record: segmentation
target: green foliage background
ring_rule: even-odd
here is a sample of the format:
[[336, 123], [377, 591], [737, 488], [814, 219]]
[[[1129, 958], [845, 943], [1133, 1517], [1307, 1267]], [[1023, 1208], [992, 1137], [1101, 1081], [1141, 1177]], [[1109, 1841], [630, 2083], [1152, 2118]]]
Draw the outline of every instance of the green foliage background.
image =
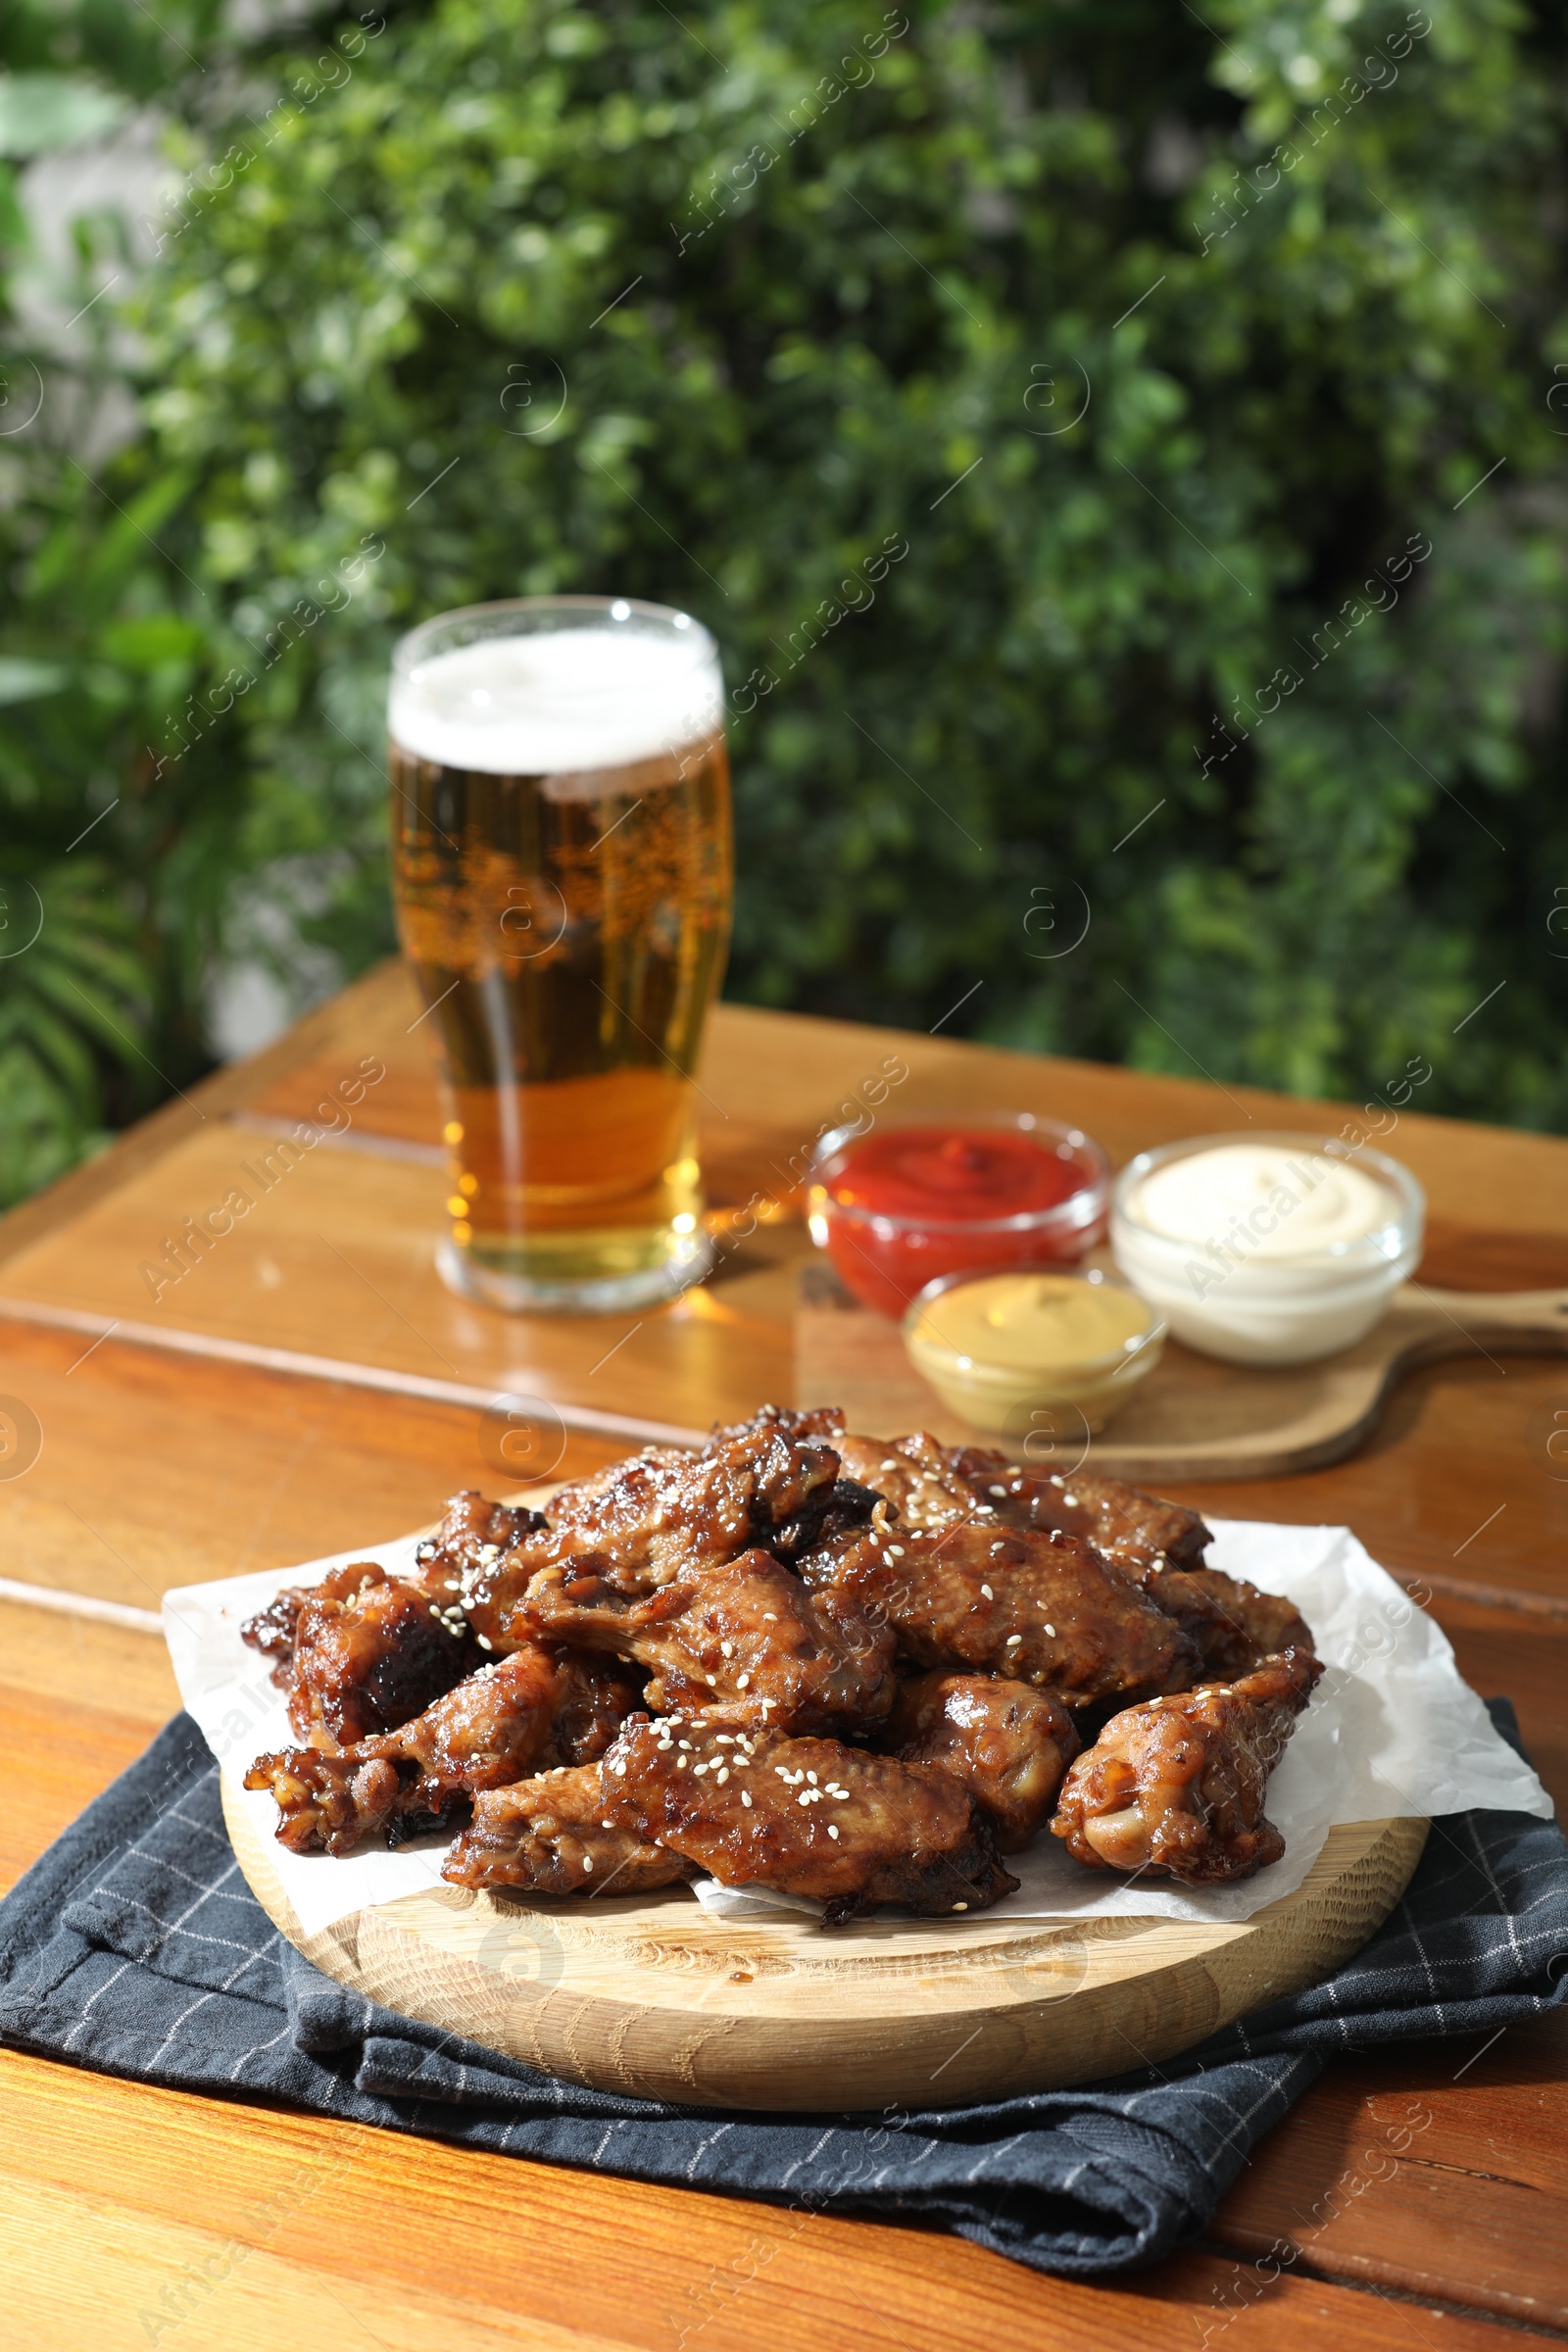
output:
[[[1567, 411], [1561, 11], [1505, 0], [1215, 0], [1200, 14], [1159, 0], [912, 0], [906, 15], [825, 0], [661, 7], [656, 0], [434, 0], [242, 48], [196, 0], [163, 20], [201, 74], [113, 0], [6, 32], [12, 69], [163, 102], [179, 182], [151, 268], [93, 309], [91, 357], [47, 360], [40, 427], [0, 442], [7, 598], [0, 763], [11, 899], [34, 883], [49, 913], [40, 948], [0, 966], [0, 1180], [13, 1195], [202, 1061], [204, 977], [239, 942], [290, 968], [323, 947], [350, 972], [389, 944], [380, 806], [382, 682], [395, 632], [444, 606], [510, 594], [614, 590], [687, 606], [716, 631], [730, 685], [741, 878], [731, 995], [1308, 1092], [1351, 1094], [1430, 1059], [1425, 1106], [1567, 1127], [1568, 822], [1560, 797]], [[131, 383], [137, 429], [102, 466], [79, 455], [81, 405], [109, 379]], [[81, 231], [82, 301], [105, 276], [111, 224]], [[256, 928], [257, 890], [288, 907], [288, 928]], [[867, 602], [866, 561], [906, 545]]]

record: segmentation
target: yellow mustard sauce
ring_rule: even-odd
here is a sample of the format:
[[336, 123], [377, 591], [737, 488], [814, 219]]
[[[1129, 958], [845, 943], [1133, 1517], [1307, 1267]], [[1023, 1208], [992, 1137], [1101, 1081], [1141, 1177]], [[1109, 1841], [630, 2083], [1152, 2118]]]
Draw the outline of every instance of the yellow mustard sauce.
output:
[[1019, 1269], [963, 1281], [910, 1307], [905, 1323], [906, 1346], [914, 1365], [956, 1411], [978, 1428], [1002, 1431], [1032, 1404], [1070, 1403], [1082, 1410], [1092, 1430], [1100, 1427], [1158, 1358], [1164, 1332], [1159, 1316], [1142, 1298], [1118, 1283], [1076, 1275]]
[[1148, 1307], [1136, 1295], [1110, 1284], [1094, 1284], [1063, 1275], [1010, 1271], [956, 1287], [929, 1303], [920, 1319], [920, 1328], [936, 1342], [978, 1362], [1021, 1370], [1064, 1370], [1102, 1359], [1148, 1330], [1152, 1319]]

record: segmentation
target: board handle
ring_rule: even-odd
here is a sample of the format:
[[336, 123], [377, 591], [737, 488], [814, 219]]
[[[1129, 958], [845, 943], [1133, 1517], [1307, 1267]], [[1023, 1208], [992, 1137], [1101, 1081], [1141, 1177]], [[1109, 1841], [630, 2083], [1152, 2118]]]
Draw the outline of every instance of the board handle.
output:
[[1404, 1363], [1437, 1360], [1474, 1346], [1506, 1352], [1551, 1354], [1568, 1352], [1568, 1289], [1495, 1293], [1478, 1293], [1437, 1289], [1412, 1281], [1402, 1286], [1393, 1304], [1409, 1334], [1400, 1351]]

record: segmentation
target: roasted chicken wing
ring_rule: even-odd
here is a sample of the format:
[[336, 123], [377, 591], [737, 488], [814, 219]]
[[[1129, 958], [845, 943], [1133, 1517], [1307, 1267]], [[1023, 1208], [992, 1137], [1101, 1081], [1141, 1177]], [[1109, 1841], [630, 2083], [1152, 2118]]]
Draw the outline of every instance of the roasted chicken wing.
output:
[[569, 1771], [561, 1770], [478, 1794], [471, 1823], [455, 1843], [441, 1874], [450, 1882], [472, 1887], [501, 1887], [546, 1894], [624, 1895], [685, 1882], [698, 1875], [695, 1863], [607, 1820], [600, 1763]]
[[444, 1607], [460, 1600], [465, 1582], [498, 1562], [528, 1536], [544, 1531], [548, 1523], [543, 1513], [524, 1506], [511, 1506], [489, 1499], [476, 1490], [463, 1490], [449, 1498], [437, 1534], [417, 1545], [416, 1577]]
[[946, 1450], [928, 1433], [916, 1432], [888, 1442], [850, 1433], [834, 1439], [844, 1476], [883, 1496], [901, 1526], [918, 1534], [932, 1533], [964, 1519], [992, 1515], [991, 1508], [953, 1468]]
[[839, 1407], [824, 1407], [798, 1409], [765, 1402], [748, 1419], [729, 1425], [714, 1425], [702, 1450], [712, 1452], [737, 1440], [749, 1438], [760, 1432], [774, 1432], [792, 1440], [821, 1440], [836, 1447], [845, 1428], [845, 1415]]
[[902, 1761], [938, 1764], [961, 1781], [992, 1822], [1001, 1853], [1022, 1851], [1051, 1813], [1066, 1767], [1079, 1751], [1079, 1739], [1068, 1712], [1049, 1693], [1022, 1683], [998, 1677], [948, 1674], [938, 1671], [913, 1678], [904, 1685], [882, 1740]]
[[1178, 1625], [1144, 1594], [1135, 1582], [1087, 1544], [1061, 1534], [1046, 1535], [968, 1520], [925, 1536], [876, 1526], [840, 1560], [834, 1590], [855, 1595], [872, 1617], [891, 1625], [902, 1652], [919, 1665], [956, 1671], [990, 1671], [1047, 1690], [1075, 1710], [1113, 1696], [1135, 1697], [1188, 1688], [1198, 1672], [1198, 1652]]
[[754, 1548], [696, 1577], [678, 1580], [641, 1597], [626, 1594], [582, 1564], [546, 1568], [534, 1579], [514, 1619], [537, 1640], [574, 1644], [629, 1657], [652, 1671], [647, 1702], [657, 1710], [722, 1703], [740, 1713], [786, 1729], [860, 1731], [885, 1719], [895, 1698], [894, 1636], [844, 1590], [813, 1592], [769, 1552]]
[[1295, 1648], [1310, 1654], [1316, 1649], [1311, 1632], [1292, 1602], [1210, 1567], [1174, 1568], [1159, 1564], [1136, 1572], [1143, 1591], [1182, 1626], [1199, 1649], [1204, 1678], [1231, 1681], [1255, 1669], [1264, 1657]]
[[339, 1747], [396, 1728], [416, 1716], [484, 1662], [461, 1615], [436, 1603], [416, 1585], [390, 1577], [377, 1565], [366, 1562], [334, 1571], [315, 1587], [286, 1592], [242, 1628], [242, 1638], [272, 1660], [272, 1680], [289, 1692], [289, 1720], [300, 1738], [323, 1735]]
[[1198, 1886], [1246, 1878], [1281, 1857], [1285, 1841], [1264, 1814], [1267, 1781], [1321, 1670], [1315, 1657], [1291, 1650], [1232, 1684], [1212, 1684], [1126, 1710], [1108, 1721], [1097, 1741], [1069, 1770], [1051, 1828], [1076, 1859], [1091, 1867], [1170, 1877]]
[[474, 1632], [500, 1650], [529, 1638], [526, 1622], [513, 1620], [528, 1582], [542, 1570], [576, 1562], [627, 1595], [643, 1595], [680, 1576], [694, 1576], [758, 1544], [786, 1541], [800, 1547], [827, 1507], [837, 1481], [838, 1457], [831, 1447], [767, 1427], [697, 1454], [650, 1449], [553, 1496], [549, 1528], [529, 1533], [502, 1558], [464, 1573], [459, 1598]]
[[278, 1838], [293, 1850], [346, 1853], [368, 1838], [384, 1835], [394, 1843], [447, 1825], [463, 1799], [481, 1789], [516, 1781], [546, 1765], [580, 1764], [606, 1751], [626, 1715], [641, 1703], [638, 1682], [611, 1662], [529, 1646], [479, 1670], [400, 1730], [359, 1741], [336, 1754], [300, 1746], [259, 1757], [246, 1776], [246, 1788], [270, 1789], [279, 1807]]
[[1155, 1563], [1187, 1567], [1200, 1561], [1211, 1535], [1197, 1512], [1149, 1494], [1123, 1481], [1079, 1471], [1067, 1477], [1021, 1466], [1002, 1453], [978, 1447], [955, 1447], [943, 1456], [949, 1473], [1007, 1525], [1064, 1532], [1082, 1538], [1118, 1564], [1136, 1568]]
[[910, 1765], [829, 1740], [790, 1737], [730, 1714], [711, 1712], [630, 1719], [601, 1767], [606, 1818], [685, 1857], [727, 1886], [755, 1884], [822, 1900], [830, 1926], [883, 1903], [899, 1903], [928, 1915], [983, 1910], [1018, 1885], [998, 1861], [991, 1829], [960, 1781], [935, 1764]]

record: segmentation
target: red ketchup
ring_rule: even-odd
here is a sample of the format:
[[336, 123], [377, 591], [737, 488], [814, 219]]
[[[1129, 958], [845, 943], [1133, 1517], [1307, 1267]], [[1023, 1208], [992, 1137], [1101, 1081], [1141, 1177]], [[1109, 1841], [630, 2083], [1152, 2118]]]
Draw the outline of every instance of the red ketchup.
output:
[[845, 1284], [864, 1304], [895, 1318], [925, 1284], [950, 1272], [1074, 1263], [1103, 1237], [1109, 1170], [1100, 1147], [1083, 1134], [1044, 1119], [1009, 1119], [992, 1125], [904, 1125], [844, 1142], [826, 1152], [812, 1175], [812, 1227]]

